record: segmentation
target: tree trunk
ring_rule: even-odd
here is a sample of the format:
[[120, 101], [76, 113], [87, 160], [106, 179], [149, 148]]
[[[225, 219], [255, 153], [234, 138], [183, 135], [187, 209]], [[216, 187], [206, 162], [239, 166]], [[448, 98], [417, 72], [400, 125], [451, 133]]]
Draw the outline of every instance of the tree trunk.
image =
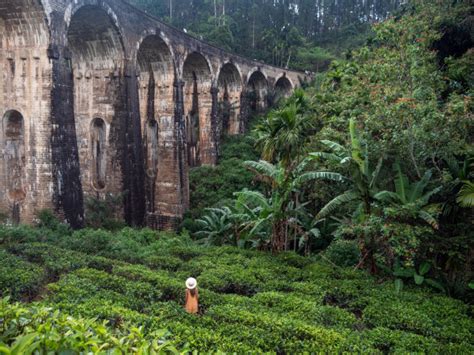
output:
[[286, 248], [286, 222], [283, 220], [278, 220], [273, 223], [272, 230], [272, 252], [275, 253], [279, 253], [285, 250]]

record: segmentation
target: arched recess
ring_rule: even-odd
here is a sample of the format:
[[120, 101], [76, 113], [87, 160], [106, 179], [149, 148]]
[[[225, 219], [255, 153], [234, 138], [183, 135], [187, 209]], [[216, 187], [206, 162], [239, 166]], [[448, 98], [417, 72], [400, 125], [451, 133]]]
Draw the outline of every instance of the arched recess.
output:
[[282, 99], [289, 97], [292, 93], [293, 87], [290, 81], [286, 76], [283, 76], [279, 78], [275, 84], [275, 100], [276, 102]]
[[[124, 129], [123, 116], [126, 116], [126, 97], [123, 78], [124, 64], [124, 50], [121, 35], [113, 20], [102, 7], [94, 5], [85, 5], [77, 10], [72, 16], [67, 32], [67, 45], [70, 51], [73, 76], [74, 104], [74, 115], [78, 146], [82, 185], [86, 195], [92, 195], [96, 196], [98, 191], [115, 194], [119, 194], [123, 191], [122, 180], [122, 171], [123, 157], [120, 153], [126, 143], [118, 140]], [[98, 147], [101, 149], [101, 155], [94, 160], [89, 159], [90, 152]], [[110, 128], [110, 140], [106, 139], [105, 128], [108, 124]], [[101, 137], [100, 145], [96, 140], [88, 137]], [[106, 181], [104, 175], [106, 171]]]
[[106, 187], [107, 173], [107, 156], [106, 152], [107, 142], [107, 132], [106, 125], [103, 119], [99, 118], [94, 118], [91, 123], [91, 137], [90, 141], [92, 168], [92, 184], [97, 190], [101, 190]]
[[218, 80], [219, 98], [218, 96], [219, 112], [219, 120], [222, 126], [222, 132], [228, 134], [238, 134], [240, 131], [240, 121], [239, 117], [240, 109], [240, 97], [242, 90], [242, 81], [241, 76], [236, 66], [231, 63], [225, 63], [222, 67], [219, 73]]
[[190, 166], [196, 166], [201, 164], [212, 164], [213, 158], [213, 144], [211, 114], [212, 109], [211, 82], [212, 81], [210, 68], [205, 57], [199, 53], [195, 52], [189, 54], [184, 63], [183, 69], [184, 91], [184, 110], [186, 126], [186, 133], [188, 152], [188, 160]]
[[[158, 165], [157, 157], [159, 152], [153, 152], [152, 145], [158, 150], [158, 134], [159, 130], [166, 130], [172, 121], [174, 107], [173, 106], [173, 93], [174, 65], [172, 55], [167, 45], [163, 39], [156, 35], [150, 35], [143, 40], [139, 48], [137, 58], [140, 80], [139, 97], [140, 95], [140, 110], [143, 130], [145, 159], [145, 168], [147, 172], [147, 176], [152, 179], [156, 178]], [[169, 127], [172, 131], [167, 133], [173, 133], [173, 127]], [[156, 155], [156, 159], [150, 155], [152, 154]]]
[[[36, 153], [50, 150], [49, 128], [50, 123], [51, 89], [51, 63], [47, 55], [47, 49], [50, 43], [50, 33], [45, 12], [39, 0], [0, 0], [0, 115], [3, 115], [6, 108], [14, 108], [19, 111], [8, 111], [4, 116], [0, 116], [0, 140], [2, 144], [1, 151], [8, 145], [16, 150], [13, 156], [9, 155], [2, 156], [0, 164], [7, 170], [0, 173], [0, 211], [11, 211], [11, 220], [17, 222], [31, 222], [39, 208], [52, 208], [52, 192], [49, 188], [52, 178], [52, 168], [50, 155]], [[17, 118], [21, 124], [21, 135], [15, 139], [4, 136], [15, 126], [14, 122]], [[25, 150], [24, 142], [31, 142], [34, 136], [34, 143], [29, 150]], [[29, 201], [20, 205], [18, 201], [26, 199]], [[38, 193], [25, 194], [25, 191], [38, 191]], [[22, 175], [21, 180], [12, 177]], [[16, 167], [12, 170], [6, 166]], [[1, 131], [4, 127], [9, 131]], [[34, 159], [35, 164], [29, 164]]]
[[254, 71], [250, 77], [247, 84], [247, 92], [250, 109], [254, 112], [261, 112], [265, 110], [268, 106], [268, 82], [264, 74], [260, 71]]
[[16, 203], [23, 201], [27, 195], [23, 184], [25, 176], [25, 154], [24, 119], [22, 114], [14, 109], [6, 112], [3, 118], [2, 123], [3, 159], [2, 157], [3, 169], [5, 173], [5, 187], [8, 197], [11, 202]]
[[[159, 35], [149, 35], [141, 42], [137, 55], [137, 62], [140, 80], [139, 86], [140, 111], [143, 130], [143, 138], [146, 178], [145, 191], [147, 216], [156, 213], [158, 209], [162, 212], [169, 212], [167, 208], [169, 203], [175, 203], [175, 201], [169, 201], [171, 195], [176, 194], [176, 187], [171, 194], [169, 185], [175, 186], [179, 176], [175, 167], [176, 154], [175, 150], [177, 145], [174, 120], [174, 91], [175, 67], [172, 53], [166, 42]], [[162, 206], [158, 207], [159, 203], [167, 203], [166, 207]]]

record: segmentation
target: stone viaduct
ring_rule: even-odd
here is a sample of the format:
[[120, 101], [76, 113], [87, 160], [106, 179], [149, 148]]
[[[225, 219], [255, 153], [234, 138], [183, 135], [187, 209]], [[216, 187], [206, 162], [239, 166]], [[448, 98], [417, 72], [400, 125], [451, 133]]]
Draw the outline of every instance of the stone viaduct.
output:
[[189, 204], [188, 168], [201, 164], [215, 164], [218, 157], [218, 145], [221, 134], [238, 134], [245, 131], [247, 118], [252, 111], [263, 110], [280, 97], [288, 95], [304, 78], [304, 74], [267, 65], [232, 54], [205, 43], [163, 23], [121, 0], [0, 0], [0, 149], [2, 156], [0, 164], [0, 210], [14, 222], [30, 223], [41, 208], [54, 210], [75, 228], [83, 224], [86, 197], [105, 199], [107, 195], [123, 195], [123, 207], [119, 208], [121, 216], [131, 225], [146, 224], [155, 228], [173, 228], [183, 215]]

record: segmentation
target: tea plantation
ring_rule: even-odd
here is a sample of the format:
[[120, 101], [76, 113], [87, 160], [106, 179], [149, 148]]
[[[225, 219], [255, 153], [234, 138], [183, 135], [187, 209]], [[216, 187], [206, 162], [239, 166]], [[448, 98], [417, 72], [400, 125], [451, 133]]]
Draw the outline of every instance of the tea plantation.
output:
[[[124, 229], [115, 233], [98, 230], [75, 231], [21, 227], [0, 227], [0, 353], [25, 353], [44, 350], [85, 352], [144, 353], [199, 351], [295, 353], [308, 352], [344, 352], [406, 353], [410, 352], [462, 354], [474, 353], [474, 324], [472, 306], [427, 289], [406, 287], [398, 294], [392, 282], [378, 283], [364, 272], [338, 268], [327, 261], [301, 257], [291, 253], [278, 255], [238, 249], [233, 247], [202, 247], [194, 244], [188, 237], [171, 235], [145, 230]], [[188, 315], [184, 310], [184, 281], [189, 275], [198, 278], [201, 308], [199, 315]]]

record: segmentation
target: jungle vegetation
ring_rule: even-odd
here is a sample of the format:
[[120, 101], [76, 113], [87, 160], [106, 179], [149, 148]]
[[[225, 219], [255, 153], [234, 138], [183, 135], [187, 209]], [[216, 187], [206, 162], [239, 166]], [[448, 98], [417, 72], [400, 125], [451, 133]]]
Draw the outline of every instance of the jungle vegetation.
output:
[[[226, 137], [220, 146], [220, 163], [215, 167], [197, 167], [190, 172], [191, 209], [177, 234], [124, 227], [113, 211], [114, 200], [88, 203], [89, 228], [73, 231], [49, 211], [39, 212], [36, 226], [0, 224], [0, 353], [144, 353], [224, 352], [317, 353], [474, 353], [474, 101], [473, 5], [468, 0], [410, 1], [398, 9], [396, 14], [372, 25], [369, 36], [359, 46], [334, 59], [326, 70], [266, 114], [253, 118], [252, 128], [246, 136]], [[198, 280], [201, 307], [198, 316], [184, 312], [184, 280], [191, 275]]]

